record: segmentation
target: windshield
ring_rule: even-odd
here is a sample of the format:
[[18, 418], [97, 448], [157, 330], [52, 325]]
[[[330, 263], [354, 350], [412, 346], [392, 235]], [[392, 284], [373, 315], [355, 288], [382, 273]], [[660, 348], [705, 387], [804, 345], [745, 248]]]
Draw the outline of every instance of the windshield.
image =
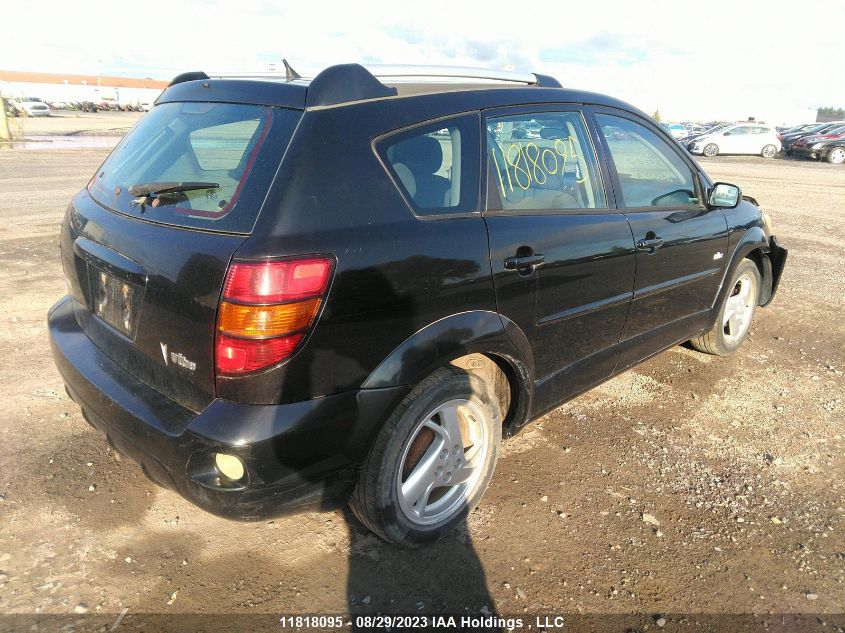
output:
[[228, 232], [247, 233], [251, 231], [270, 182], [301, 114], [294, 110], [242, 104], [189, 102], [160, 104], [147, 113], [108, 158], [89, 185], [89, 192], [95, 200], [115, 211], [163, 223]]

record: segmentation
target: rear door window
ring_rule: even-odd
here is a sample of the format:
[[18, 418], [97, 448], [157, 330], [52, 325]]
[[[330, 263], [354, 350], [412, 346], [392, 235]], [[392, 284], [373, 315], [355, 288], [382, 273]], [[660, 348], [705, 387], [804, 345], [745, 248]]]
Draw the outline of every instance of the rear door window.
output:
[[564, 210], [605, 208], [607, 204], [592, 145], [581, 112], [539, 112], [491, 118], [486, 121], [489, 207], [507, 210]]
[[[229, 232], [247, 233], [251, 231], [273, 175], [301, 115], [300, 111], [245, 104], [191, 102], [160, 104], [147, 113], [108, 158], [89, 185], [89, 192], [99, 202], [115, 211], [167, 224]], [[141, 188], [150, 193], [138, 193]]]
[[418, 215], [431, 215], [473, 212], [478, 210], [479, 166], [478, 114], [471, 114], [419, 126], [384, 137], [375, 144], [378, 152], [400, 190]]

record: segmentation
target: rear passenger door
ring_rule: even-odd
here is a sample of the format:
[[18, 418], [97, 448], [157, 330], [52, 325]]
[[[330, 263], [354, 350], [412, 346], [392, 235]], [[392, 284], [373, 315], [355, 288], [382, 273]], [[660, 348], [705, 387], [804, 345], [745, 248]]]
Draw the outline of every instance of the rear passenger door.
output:
[[519, 326], [527, 336], [533, 348], [536, 385], [533, 411], [538, 412], [609, 376], [619, 356], [616, 347], [622, 332], [632, 295], [635, 261], [633, 238], [627, 220], [615, 207], [608, 187], [605, 166], [595, 157], [595, 139], [590, 136], [583, 112], [578, 109], [539, 109], [535, 106], [487, 111], [484, 120], [487, 201], [484, 216], [488, 231], [495, 292], [499, 313]]
[[607, 109], [597, 109], [595, 115], [611, 164], [617, 202], [630, 222], [637, 251], [637, 267], [633, 301], [623, 336], [623, 349], [619, 367], [629, 365], [696, 332], [706, 321], [718, 290], [725, 264], [728, 244], [727, 222], [721, 210], [708, 208], [704, 203], [698, 171], [692, 162], [682, 155], [677, 145], [658, 132], [656, 127], [633, 114]]

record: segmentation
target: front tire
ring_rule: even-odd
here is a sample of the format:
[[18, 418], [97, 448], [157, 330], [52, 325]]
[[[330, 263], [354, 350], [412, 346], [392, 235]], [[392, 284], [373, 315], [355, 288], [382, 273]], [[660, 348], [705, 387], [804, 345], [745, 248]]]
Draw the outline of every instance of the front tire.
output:
[[719, 147], [715, 144], [711, 143], [706, 145], [703, 149], [703, 155], [709, 157], [713, 157], [717, 156], [719, 152]]
[[770, 144], [763, 147], [761, 152], [761, 156], [766, 159], [774, 158], [777, 153], [777, 149], [775, 145]]
[[761, 276], [756, 264], [751, 259], [743, 259], [732, 276], [728, 292], [724, 299], [715, 325], [710, 331], [689, 341], [693, 348], [701, 352], [725, 357], [735, 352], [745, 340], [760, 296]]
[[439, 369], [418, 385], [398, 406], [379, 433], [360, 473], [358, 483], [350, 501], [351, 509], [364, 525], [386, 541], [411, 547], [433, 542], [449, 533], [461, 523], [480, 500], [492, 477], [500, 444], [503, 415], [494, 392], [480, 377], [450, 366]]
[[831, 150], [827, 155], [826, 159], [829, 163], [836, 164], [840, 164], [845, 163], [845, 147], [836, 147]]

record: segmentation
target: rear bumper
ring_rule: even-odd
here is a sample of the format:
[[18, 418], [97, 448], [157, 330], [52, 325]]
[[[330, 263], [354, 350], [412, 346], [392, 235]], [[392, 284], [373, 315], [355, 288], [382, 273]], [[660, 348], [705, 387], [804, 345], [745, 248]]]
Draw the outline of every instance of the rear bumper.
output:
[[[358, 390], [285, 405], [247, 405], [216, 399], [199, 415], [173, 402], [127, 373], [93, 344], [76, 323], [71, 297], [65, 297], [49, 310], [48, 325], [53, 356], [70, 396], [81, 408], [88, 423], [105, 434], [114, 447], [135, 461], [154, 482], [176, 491], [201, 508], [227, 518], [250, 520], [287, 513], [306, 507], [335, 507], [346, 499], [353, 485], [357, 467], [366, 455], [375, 433], [397, 402], [408, 392], [406, 387]], [[246, 475], [235, 483], [218, 474], [213, 460], [216, 452], [237, 455], [245, 465]]]

